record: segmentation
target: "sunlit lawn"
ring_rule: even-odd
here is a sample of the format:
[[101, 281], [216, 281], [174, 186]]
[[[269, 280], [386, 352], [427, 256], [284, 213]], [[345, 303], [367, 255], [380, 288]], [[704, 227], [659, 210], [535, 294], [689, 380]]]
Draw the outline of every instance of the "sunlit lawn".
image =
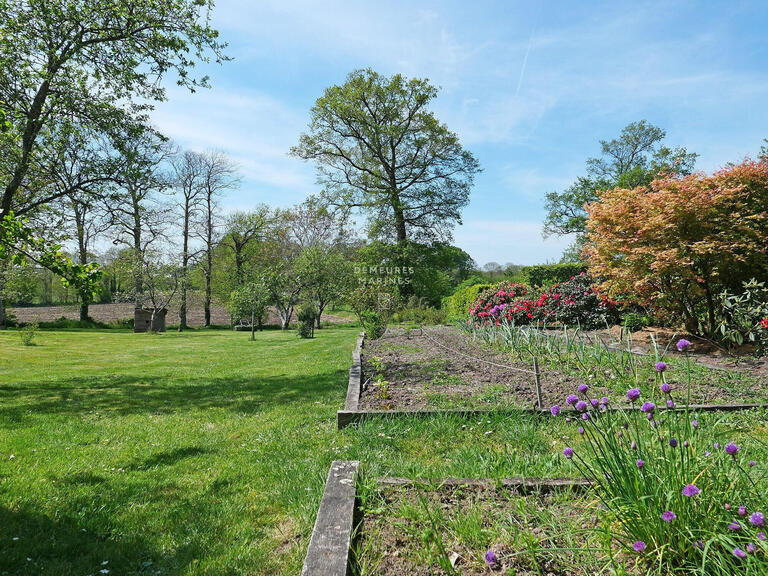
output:
[[[345, 400], [348, 367], [358, 329], [338, 326], [317, 331], [315, 340], [299, 340], [295, 332], [265, 331], [252, 343], [244, 332], [204, 331], [150, 335], [116, 331], [40, 331], [34, 347], [24, 347], [13, 330], [0, 334], [0, 574], [143, 574], [299, 574], [329, 464], [333, 459], [360, 459], [369, 475], [496, 477], [519, 475], [567, 475], [572, 472], [557, 455], [569, 434], [563, 420], [543, 422], [533, 417], [497, 416], [470, 421], [457, 418], [397, 419], [373, 422], [359, 429], [336, 430], [335, 413]], [[763, 415], [733, 417], [724, 426], [740, 424], [765, 437]]]

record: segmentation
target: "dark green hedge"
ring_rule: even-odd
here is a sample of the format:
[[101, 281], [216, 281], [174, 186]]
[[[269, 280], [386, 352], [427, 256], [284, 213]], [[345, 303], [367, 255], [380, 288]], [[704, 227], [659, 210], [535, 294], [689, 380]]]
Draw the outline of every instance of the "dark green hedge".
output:
[[560, 283], [569, 281], [572, 277], [576, 276], [583, 272], [587, 271], [587, 265], [582, 263], [566, 263], [564, 264], [554, 264], [527, 266], [523, 267], [522, 272], [526, 282], [529, 286], [536, 287], [548, 287]]

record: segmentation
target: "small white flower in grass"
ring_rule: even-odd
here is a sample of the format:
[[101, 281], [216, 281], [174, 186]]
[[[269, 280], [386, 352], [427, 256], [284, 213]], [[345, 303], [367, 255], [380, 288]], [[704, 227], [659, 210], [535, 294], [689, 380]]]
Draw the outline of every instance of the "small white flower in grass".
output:
[[15, 454], [11, 454], [9, 460], [11, 460], [15, 459]]

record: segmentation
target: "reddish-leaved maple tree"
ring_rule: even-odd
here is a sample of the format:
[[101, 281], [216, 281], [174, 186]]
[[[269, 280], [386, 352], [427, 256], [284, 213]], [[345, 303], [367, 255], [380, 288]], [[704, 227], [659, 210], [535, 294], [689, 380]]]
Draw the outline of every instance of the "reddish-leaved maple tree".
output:
[[742, 282], [753, 277], [765, 280], [768, 276], [768, 161], [745, 161], [708, 175], [697, 173], [683, 177], [668, 177], [655, 180], [650, 186], [631, 189], [617, 188], [599, 192], [598, 201], [587, 205], [589, 240], [584, 250], [592, 275], [602, 280], [599, 288], [606, 296], [652, 308], [656, 313], [673, 321], [682, 321], [688, 330], [712, 334], [718, 322], [717, 294], [724, 289], [739, 290]]

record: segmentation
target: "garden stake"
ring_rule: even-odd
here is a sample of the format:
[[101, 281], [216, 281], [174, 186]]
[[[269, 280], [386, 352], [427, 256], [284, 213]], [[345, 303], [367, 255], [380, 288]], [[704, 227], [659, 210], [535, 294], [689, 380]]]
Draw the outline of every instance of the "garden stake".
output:
[[537, 398], [537, 408], [542, 411], [543, 408], [542, 396], [541, 381], [541, 376], [539, 368], [538, 357], [534, 356], [533, 360], [534, 366], [534, 370], [535, 382]]

